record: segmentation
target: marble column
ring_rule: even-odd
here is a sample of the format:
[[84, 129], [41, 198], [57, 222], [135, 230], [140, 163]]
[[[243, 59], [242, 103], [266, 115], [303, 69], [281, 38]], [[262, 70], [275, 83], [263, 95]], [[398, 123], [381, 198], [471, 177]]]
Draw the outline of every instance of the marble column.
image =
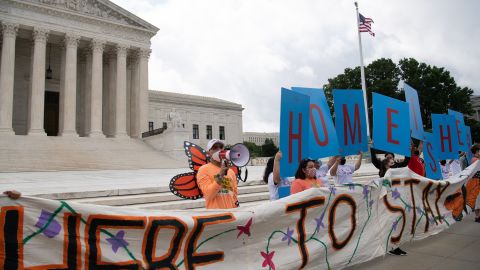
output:
[[131, 84], [130, 107], [130, 133], [132, 138], [140, 138], [139, 115], [140, 98], [139, 83], [140, 78], [139, 69], [139, 54], [137, 50], [132, 59], [132, 71]]
[[29, 128], [28, 135], [46, 135], [44, 128], [44, 124], [45, 80], [46, 44], [49, 30], [38, 28], [34, 28], [33, 33], [33, 49], [31, 73], [31, 86], [29, 98]]
[[139, 107], [138, 105], [139, 113], [138, 111], [139, 117], [138, 116], [139, 125], [138, 123], [139, 129], [138, 133], [140, 138], [142, 133], [148, 131], [148, 119], [149, 103], [148, 72], [148, 63], [151, 51], [150, 49], [140, 49], [139, 54], [139, 101]]
[[116, 88], [115, 119], [115, 128], [114, 137], [127, 137], [126, 122], [126, 86], [127, 82], [126, 71], [127, 67], [126, 64], [127, 46], [121, 45], [117, 45], [116, 50], [117, 55], [116, 64]]
[[14, 134], [12, 128], [13, 106], [14, 73], [15, 57], [15, 45], [18, 28], [18, 24], [2, 23], [3, 37], [2, 51], [0, 67], [0, 133]]
[[76, 103], [77, 69], [77, 50], [80, 37], [73, 34], [67, 34], [65, 37], [65, 60], [64, 79], [63, 84], [64, 88], [61, 94], [60, 103], [63, 103], [62, 107], [63, 109], [60, 118], [62, 129], [60, 132], [60, 136], [78, 136], [76, 129]]
[[77, 94], [77, 98], [81, 97], [80, 103], [77, 100], [77, 105], [81, 105], [82, 110], [83, 114], [77, 115], [82, 117], [82, 119], [77, 119], [77, 124], [80, 123], [81, 128], [82, 132], [80, 136], [89, 136], [91, 128], [90, 122], [91, 116], [91, 91], [92, 87], [91, 83], [92, 71], [92, 51], [88, 48], [83, 49], [82, 59], [79, 59], [79, 63], [78, 67], [83, 69], [80, 73], [83, 77], [83, 81], [80, 81], [80, 86], [76, 86], [80, 88], [76, 90], [80, 92], [83, 88], [82, 96]]
[[90, 127], [88, 136], [93, 137], [105, 137], [102, 130], [102, 117], [103, 89], [103, 54], [105, 43], [105, 41], [93, 39], [91, 44], [92, 56], [91, 78], [90, 107]]
[[109, 60], [109, 99], [108, 122], [108, 132], [107, 136], [111, 137], [115, 137], [115, 129], [116, 123], [115, 124], [116, 115], [115, 117], [116, 105], [116, 77], [117, 59], [116, 54], [113, 50], [108, 54]]

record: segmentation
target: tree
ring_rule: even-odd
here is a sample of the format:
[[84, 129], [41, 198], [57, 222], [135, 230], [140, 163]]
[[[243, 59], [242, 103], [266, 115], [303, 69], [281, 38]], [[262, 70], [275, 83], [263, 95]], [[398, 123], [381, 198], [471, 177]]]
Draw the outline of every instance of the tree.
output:
[[431, 66], [424, 63], [420, 63], [412, 58], [407, 59], [403, 59], [399, 61], [399, 66], [401, 70], [402, 78], [405, 82], [417, 90], [420, 102], [422, 117], [425, 126], [431, 127], [431, 114], [436, 113], [440, 114], [447, 113], [447, 109], [455, 110], [467, 115], [471, 115], [473, 111], [470, 98], [473, 93], [472, 89], [465, 87], [462, 88], [457, 85], [454, 79], [447, 70], [435, 66]]
[[272, 139], [266, 139], [263, 145], [261, 146], [262, 150], [262, 156], [265, 157], [271, 157], [275, 155], [278, 150], [278, 149], [275, 145]]
[[256, 145], [255, 143], [251, 142], [244, 141], [243, 143], [248, 149], [252, 158], [259, 157], [263, 156], [262, 155], [262, 149], [261, 147]]
[[[425, 129], [431, 129], [431, 113], [437, 113], [442, 114], [447, 113], [447, 109], [457, 110], [466, 116], [471, 115], [473, 111], [470, 99], [474, 91], [467, 87], [459, 87], [451, 76], [449, 71], [442, 67], [431, 66], [424, 63], [420, 63], [416, 60], [412, 58], [406, 58], [399, 61], [398, 66], [390, 59], [382, 58], [374, 61], [365, 68], [367, 91], [370, 128], [372, 124], [371, 92], [375, 92], [398, 99], [404, 100], [404, 94], [398, 87], [400, 80], [402, 80], [417, 90]], [[346, 68], [344, 73], [328, 80], [328, 84], [324, 85], [324, 89], [331, 109], [333, 112], [333, 97], [331, 94], [333, 89], [361, 89], [360, 67], [355, 67], [354, 69]], [[471, 127], [472, 137], [475, 138], [480, 134], [480, 124], [472, 118], [464, 121]]]

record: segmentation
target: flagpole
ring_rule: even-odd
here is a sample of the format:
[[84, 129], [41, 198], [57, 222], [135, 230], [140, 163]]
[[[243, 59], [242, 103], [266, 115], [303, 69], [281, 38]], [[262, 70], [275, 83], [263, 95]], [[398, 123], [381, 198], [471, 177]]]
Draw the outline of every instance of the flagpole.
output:
[[357, 27], [359, 44], [360, 58], [361, 81], [364, 99], [364, 103], [366, 119], [367, 123], [366, 122], [367, 130], [367, 135], [370, 139], [369, 115], [368, 112], [366, 88], [365, 74], [364, 70], [363, 55], [363, 51], [361, 39], [360, 24], [360, 19], [357, 2], [355, 2], [356, 11], [357, 19]]

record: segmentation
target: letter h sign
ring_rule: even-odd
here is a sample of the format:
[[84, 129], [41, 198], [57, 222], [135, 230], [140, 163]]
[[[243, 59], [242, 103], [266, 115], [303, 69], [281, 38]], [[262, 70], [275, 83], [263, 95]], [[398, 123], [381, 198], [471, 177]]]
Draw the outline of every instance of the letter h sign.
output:
[[280, 164], [280, 173], [281, 177], [289, 177], [295, 175], [295, 172], [301, 159], [308, 156], [309, 128], [309, 112], [310, 100], [309, 96], [292, 91], [288, 89], [282, 88], [281, 93], [280, 131], [280, 148], [283, 155]]

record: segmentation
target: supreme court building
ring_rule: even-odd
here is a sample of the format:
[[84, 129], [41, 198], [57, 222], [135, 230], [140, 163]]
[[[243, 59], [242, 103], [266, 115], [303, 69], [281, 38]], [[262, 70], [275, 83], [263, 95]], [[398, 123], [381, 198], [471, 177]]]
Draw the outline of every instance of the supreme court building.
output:
[[94, 137], [126, 137], [139, 138], [142, 131], [148, 130], [148, 107], [139, 104], [148, 104], [148, 61], [150, 53], [150, 40], [159, 29], [109, 1], [97, 0], [2, 0], [0, 4], [0, 19], [2, 32], [0, 76], [0, 133], [32, 136], [37, 135]]
[[[231, 144], [242, 141], [242, 105], [211, 98], [148, 90], [148, 62], [151, 51], [151, 39], [160, 29], [107, 0], [0, 0], [0, 155], [0, 172], [19, 171], [163, 168], [187, 167], [183, 146], [183, 140], [189, 140], [205, 147], [206, 143], [212, 136], [221, 137]], [[146, 131], [162, 128], [164, 133], [144, 138]]]

